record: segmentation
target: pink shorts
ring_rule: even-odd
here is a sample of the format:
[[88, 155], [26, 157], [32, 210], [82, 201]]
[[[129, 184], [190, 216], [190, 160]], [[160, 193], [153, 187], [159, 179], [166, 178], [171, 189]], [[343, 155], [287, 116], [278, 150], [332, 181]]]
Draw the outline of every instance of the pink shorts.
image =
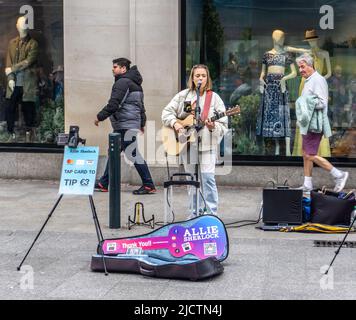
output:
[[302, 135], [302, 150], [308, 155], [317, 155], [321, 139], [323, 135], [323, 133], [320, 133], [308, 132], [307, 135]]

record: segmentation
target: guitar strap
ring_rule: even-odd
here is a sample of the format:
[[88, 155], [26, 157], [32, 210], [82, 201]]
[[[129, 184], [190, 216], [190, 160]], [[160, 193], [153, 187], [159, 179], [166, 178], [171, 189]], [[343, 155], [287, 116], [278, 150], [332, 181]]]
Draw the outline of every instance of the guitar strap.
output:
[[208, 117], [208, 113], [209, 115], [210, 108], [212, 97], [212, 91], [210, 90], [209, 89], [206, 93], [205, 104], [204, 102], [204, 107], [203, 111], [201, 115], [201, 120], [204, 122]]
[[[209, 89], [206, 93], [205, 101], [203, 111], [201, 115], [201, 119], [203, 122], [207, 119], [210, 109], [212, 97], [213, 92], [210, 90]], [[194, 100], [193, 105], [197, 103]]]

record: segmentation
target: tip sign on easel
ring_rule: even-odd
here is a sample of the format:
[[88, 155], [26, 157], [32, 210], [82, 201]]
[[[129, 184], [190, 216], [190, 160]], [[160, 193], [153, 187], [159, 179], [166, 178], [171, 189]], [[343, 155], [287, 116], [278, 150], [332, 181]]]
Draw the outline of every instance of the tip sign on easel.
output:
[[93, 195], [94, 190], [97, 168], [99, 153], [99, 147], [86, 146], [74, 148], [70, 148], [66, 145], [65, 149], [61, 177], [59, 193], [61, 194], [84, 195]]

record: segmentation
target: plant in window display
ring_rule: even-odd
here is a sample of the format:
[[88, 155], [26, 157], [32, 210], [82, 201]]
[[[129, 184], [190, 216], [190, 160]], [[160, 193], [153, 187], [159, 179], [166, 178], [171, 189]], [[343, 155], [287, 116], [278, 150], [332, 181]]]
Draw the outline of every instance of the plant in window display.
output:
[[242, 133], [234, 143], [234, 150], [233, 148], [234, 153], [244, 155], [256, 155], [260, 153], [259, 151], [260, 149], [257, 144], [253, 141], [250, 140], [248, 136], [244, 133]]
[[39, 68], [39, 99], [40, 107], [42, 110], [39, 129], [38, 128], [39, 138], [42, 143], [55, 143], [58, 133], [65, 131], [64, 130], [64, 69], [62, 65], [58, 65], [47, 77], [41, 68]]
[[241, 111], [241, 115], [238, 117], [231, 117], [231, 126], [235, 133], [233, 137], [233, 148], [235, 153], [240, 154], [252, 155], [261, 153], [256, 141], [255, 126], [259, 106], [260, 104], [260, 96], [257, 94], [252, 94], [248, 95], [241, 96], [235, 101], [240, 105]]
[[63, 98], [59, 98], [55, 101], [51, 100], [47, 100], [47, 102], [43, 105], [42, 114], [42, 119], [40, 125], [38, 129], [39, 138], [42, 143], [54, 143], [59, 132], [64, 132], [64, 107]]

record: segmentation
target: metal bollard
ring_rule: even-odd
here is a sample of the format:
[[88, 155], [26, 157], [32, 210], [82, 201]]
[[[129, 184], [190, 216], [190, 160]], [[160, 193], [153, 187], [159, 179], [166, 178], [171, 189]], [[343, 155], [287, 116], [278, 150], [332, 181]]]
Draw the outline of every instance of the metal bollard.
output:
[[121, 155], [121, 133], [110, 133], [109, 136], [109, 227], [112, 229], [116, 229], [121, 227]]

